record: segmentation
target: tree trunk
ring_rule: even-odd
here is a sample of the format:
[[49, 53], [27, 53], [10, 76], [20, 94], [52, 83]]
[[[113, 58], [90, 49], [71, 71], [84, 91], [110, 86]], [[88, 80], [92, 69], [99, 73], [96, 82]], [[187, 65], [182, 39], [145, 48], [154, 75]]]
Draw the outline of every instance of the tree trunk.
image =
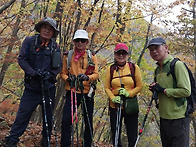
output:
[[22, 0], [21, 3], [21, 7], [16, 19], [16, 21], [14, 25], [12, 34], [10, 39], [10, 43], [7, 50], [4, 61], [3, 62], [2, 68], [0, 74], [0, 87], [3, 83], [3, 79], [4, 81], [5, 74], [8, 68], [13, 61], [11, 60], [13, 60], [11, 56], [9, 55], [13, 52], [12, 51], [17, 39], [17, 33], [18, 33], [21, 20], [22, 19], [20, 19], [23, 13], [23, 9], [25, 8], [25, 0]]
[[150, 23], [149, 23], [146, 36], [145, 44], [143, 49], [138, 59], [137, 64], [139, 67], [141, 62], [141, 61], [146, 49], [147, 49], [148, 41], [149, 34], [153, 20], [153, 16], [154, 16], [152, 13], [151, 18]]

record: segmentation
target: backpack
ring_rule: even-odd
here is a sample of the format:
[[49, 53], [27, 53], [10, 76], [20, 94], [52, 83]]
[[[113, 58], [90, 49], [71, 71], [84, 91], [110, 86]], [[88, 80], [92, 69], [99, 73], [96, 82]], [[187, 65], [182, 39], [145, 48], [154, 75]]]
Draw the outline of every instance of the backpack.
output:
[[[135, 64], [131, 62], [128, 62], [130, 68], [131, 74], [128, 76], [131, 76], [134, 82], [134, 87], [136, 87], [135, 74]], [[115, 71], [117, 69], [117, 65], [116, 64], [112, 64], [110, 67], [110, 85], [113, 78], [114, 69]]]
[[[196, 84], [195, 80], [191, 71], [185, 63], [184, 64], [188, 72], [190, 80], [191, 88], [191, 94], [190, 96], [186, 98], [187, 102], [187, 109], [185, 113], [185, 116], [189, 116], [188, 115], [193, 113], [196, 108]], [[178, 58], [174, 58], [171, 63], [170, 66], [170, 71], [167, 73], [167, 77], [170, 73], [171, 74], [173, 78], [175, 83], [176, 83], [175, 70], [174, 71], [175, 65], [175, 64], [178, 60], [179, 61], [181, 60]]]

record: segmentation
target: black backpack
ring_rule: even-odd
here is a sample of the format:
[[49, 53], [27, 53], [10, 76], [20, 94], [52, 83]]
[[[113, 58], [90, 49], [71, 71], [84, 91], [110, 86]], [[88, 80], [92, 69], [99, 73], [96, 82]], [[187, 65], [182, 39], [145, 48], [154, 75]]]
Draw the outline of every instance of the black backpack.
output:
[[[187, 66], [184, 62], [184, 64], [189, 74], [190, 81], [191, 87], [191, 95], [185, 99], [187, 99], [187, 109], [185, 115], [188, 116], [188, 115], [193, 113], [196, 108], [196, 84], [195, 80], [191, 71]], [[170, 66], [170, 70], [167, 74], [167, 75], [171, 74], [173, 78], [175, 83], [176, 83], [175, 71], [174, 67], [175, 69], [175, 64], [178, 60], [179, 61], [181, 60], [178, 58], [174, 58], [171, 63]]]

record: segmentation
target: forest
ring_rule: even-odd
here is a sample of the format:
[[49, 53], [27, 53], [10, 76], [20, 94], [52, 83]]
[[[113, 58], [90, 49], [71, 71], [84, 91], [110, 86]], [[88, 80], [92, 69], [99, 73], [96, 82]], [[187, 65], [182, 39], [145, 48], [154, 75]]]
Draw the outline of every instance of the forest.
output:
[[[152, 97], [152, 93], [148, 88], [149, 84], [153, 81], [153, 73], [156, 67], [155, 61], [151, 59], [147, 46], [149, 40], [155, 37], [163, 37], [167, 42], [170, 54], [179, 58], [188, 65], [196, 79], [196, 0], [171, 0], [166, 2], [162, 0], [72, 0], [1, 0], [0, 3], [0, 146], [3, 145], [5, 136], [9, 135], [9, 131], [15, 119], [20, 101], [24, 88], [24, 73], [18, 64], [17, 59], [21, 45], [25, 37], [33, 35], [37, 33], [34, 29], [35, 24], [47, 16], [54, 18], [57, 22], [59, 33], [56, 40], [60, 46], [63, 57], [63, 52], [68, 51], [73, 48], [72, 41], [74, 33], [77, 29], [84, 29], [89, 33], [90, 41], [89, 49], [95, 53], [98, 58], [99, 72], [99, 78], [94, 101], [93, 128], [94, 136], [93, 140], [96, 147], [112, 146], [108, 109], [109, 101], [104, 89], [105, 71], [107, 67], [113, 63], [113, 58], [114, 48], [117, 43], [122, 42], [126, 43], [129, 48], [129, 59], [140, 67], [142, 75], [143, 87], [142, 91], [138, 94], [139, 108], [140, 106], [139, 117], [139, 128], [141, 127], [150, 101]], [[159, 128], [160, 123], [158, 111], [153, 102], [142, 134], [138, 143], [138, 147], [161, 147], [160, 133]], [[27, 129], [20, 139], [19, 146], [39, 146], [39, 142], [41, 138], [42, 122], [41, 108], [37, 107], [32, 116]], [[54, 114], [58, 140], [60, 142], [61, 123], [62, 111], [65, 100], [64, 96], [66, 92], [64, 88], [65, 84], [58, 74], [56, 86], [57, 86], [55, 101], [55, 109]], [[190, 147], [196, 147], [196, 111], [191, 115], [190, 136]], [[127, 145], [126, 127], [122, 127], [122, 139], [123, 147]], [[82, 117], [80, 108], [78, 109], [79, 123], [79, 134], [81, 138]], [[52, 135], [52, 146], [56, 146], [54, 134]], [[175, 8], [180, 8], [177, 12]]]

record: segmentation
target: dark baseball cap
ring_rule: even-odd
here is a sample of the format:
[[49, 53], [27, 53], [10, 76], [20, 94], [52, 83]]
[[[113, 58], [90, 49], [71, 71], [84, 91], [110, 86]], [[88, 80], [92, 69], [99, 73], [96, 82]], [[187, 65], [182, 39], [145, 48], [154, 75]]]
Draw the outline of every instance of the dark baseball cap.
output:
[[166, 44], [166, 42], [163, 38], [159, 37], [157, 38], [153, 38], [153, 39], [149, 41], [149, 43], [147, 47], [148, 48], [152, 45], [159, 45]]

